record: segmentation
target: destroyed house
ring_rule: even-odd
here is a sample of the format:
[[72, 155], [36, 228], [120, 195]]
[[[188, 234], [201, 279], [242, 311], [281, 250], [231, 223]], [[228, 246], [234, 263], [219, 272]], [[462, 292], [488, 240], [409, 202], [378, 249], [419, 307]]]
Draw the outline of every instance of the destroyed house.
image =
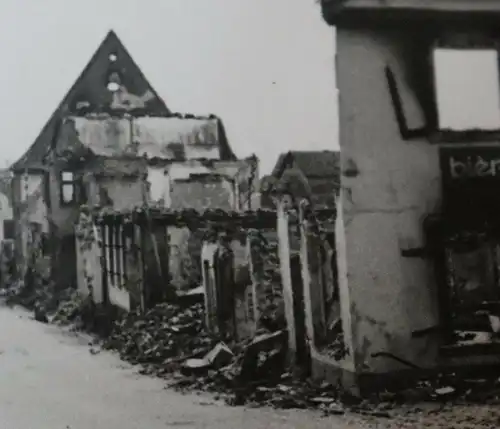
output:
[[[170, 239], [172, 229], [186, 229], [195, 235], [203, 237], [204, 249], [208, 243], [216, 244], [231, 241], [246, 242], [248, 232], [256, 228], [260, 228], [272, 231], [276, 223], [276, 215], [274, 211], [256, 211], [248, 212], [214, 209], [199, 211], [188, 209], [177, 210], [161, 208], [137, 209], [117, 212], [111, 209], [94, 211], [82, 210], [77, 227], [77, 243], [80, 248], [78, 263], [78, 290], [85, 295], [92, 294], [95, 302], [101, 303], [106, 302], [126, 310], [138, 307], [144, 310], [166, 299], [185, 295], [186, 290], [179, 290], [177, 283], [170, 281], [173, 275], [171, 260], [175, 249]], [[233, 305], [223, 309], [227, 312], [233, 310], [235, 305], [242, 305], [243, 297], [237, 289], [232, 288], [233, 269], [243, 261], [248, 264], [241, 252], [246, 246], [239, 246], [240, 253], [234, 256], [232, 266], [225, 266], [224, 276], [219, 270], [220, 280], [225, 280], [223, 292]], [[212, 301], [208, 301], [208, 313], [215, 308]], [[212, 296], [213, 290], [209, 286], [206, 299]], [[198, 264], [206, 259], [198, 252]], [[96, 239], [89, 240], [85, 238], [94, 235]], [[89, 276], [93, 279], [89, 288], [88, 281]], [[220, 309], [220, 294], [216, 307]], [[232, 318], [229, 322], [236, 329]], [[247, 282], [243, 281], [241, 285], [247, 287]], [[238, 314], [241, 322], [241, 310]], [[244, 327], [246, 333], [250, 328]]]
[[74, 272], [75, 260], [74, 229], [81, 205], [112, 207], [121, 210], [140, 205], [153, 203], [152, 198], [170, 190], [167, 172], [172, 166], [181, 164], [187, 172], [195, 172], [215, 161], [234, 161], [235, 157], [229, 146], [222, 121], [214, 115], [204, 117], [172, 113], [148, 81], [114, 32], [110, 31], [27, 152], [11, 168], [13, 175], [13, 204], [19, 253], [18, 257], [25, 267], [34, 242], [47, 242], [46, 238], [50, 236], [50, 250], [46, 245], [44, 253], [49, 253], [53, 269], [60, 274], [51, 276], [56, 282], [67, 285], [75, 284]]
[[338, 206], [336, 244], [343, 330], [349, 354], [341, 372], [345, 379], [358, 384], [382, 385], [374, 382], [416, 367], [431, 368], [474, 366], [498, 361], [497, 323], [500, 303], [498, 221], [499, 217], [497, 161], [500, 157], [500, 108], [499, 33], [500, 2], [476, 0], [451, 1], [395, 0], [384, 2], [364, 0], [321, 0], [323, 17], [336, 33], [336, 82], [339, 93], [339, 141], [341, 153], [341, 188]]

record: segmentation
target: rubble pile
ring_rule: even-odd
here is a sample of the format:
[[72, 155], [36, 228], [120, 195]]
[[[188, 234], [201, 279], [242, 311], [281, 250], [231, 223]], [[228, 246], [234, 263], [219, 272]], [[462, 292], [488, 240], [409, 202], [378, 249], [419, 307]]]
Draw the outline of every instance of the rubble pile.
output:
[[262, 333], [254, 338], [235, 344], [227, 344], [208, 334], [204, 329], [203, 304], [197, 303], [186, 306], [169, 303], [161, 303], [142, 315], [134, 312], [128, 313], [114, 323], [110, 336], [103, 343], [104, 348], [113, 349], [119, 352], [121, 358], [133, 364], [141, 364], [143, 374], [150, 374], [158, 376], [169, 376], [170, 386], [181, 391], [190, 391], [194, 390], [213, 392], [225, 398], [228, 403], [233, 405], [248, 404], [270, 405], [279, 408], [303, 408], [316, 407], [338, 413], [337, 389], [325, 383], [321, 384], [305, 381], [292, 372], [286, 370], [286, 332], [282, 331]]
[[339, 400], [339, 389], [327, 383], [316, 383], [287, 368], [286, 361], [287, 344], [285, 330], [271, 333], [265, 333], [235, 346], [231, 350], [225, 343], [219, 343], [203, 358], [186, 360], [176, 374], [170, 386], [182, 392], [192, 390], [212, 392], [225, 399], [229, 405], [271, 406], [275, 408], [318, 408], [329, 414], [340, 414], [345, 411]]
[[83, 297], [75, 290], [71, 290], [67, 292], [67, 296], [60, 301], [59, 305], [52, 318], [52, 322], [59, 325], [66, 325], [72, 323], [78, 322], [82, 317], [88, 304], [89, 299]]
[[171, 303], [161, 303], [145, 313], [131, 312], [126, 314], [115, 322], [109, 336], [104, 343], [104, 347], [118, 351], [122, 359], [134, 364], [142, 364], [144, 368], [143, 372], [153, 374], [160, 375], [169, 373], [176, 369], [183, 360], [202, 356], [213, 347], [216, 342], [204, 329], [203, 305], [198, 303], [185, 307]]
[[4, 295], [6, 299], [6, 304], [11, 306], [18, 305], [25, 307], [28, 309], [32, 310], [36, 307], [38, 303], [47, 301], [49, 297], [47, 287], [35, 289], [28, 288], [24, 282], [19, 282], [5, 291]]
[[397, 404], [414, 404], [424, 402], [436, 402], [459, 403], [463, 402], [484, 404], [489, 403], [500, 404], [500, 374], [498, 369], [495, 371], [489, 371], [487, 376], [481, 377], [477, 375], [466, 376], [466, 374], [452, 373], [441, 373], [434, 376], [419, 380], [412, 385], [403, 389], [392, 390], [387, 390], [377, 393], [373, 399], [374, 402], [383, 402]]
[[45, 323], [49, 323], [49, 316], [53, 315], [53, 321], [59, 324], [65, 324], [74, 322], [81, 313], [84, 300], [80, 297], [76, 290], [69, 288], [59, 290], [55, 288], [53, 284], [48, 283], [36, 288], [28, 288], [22, 281], [6, 290], [4, 295], [6, 304], [12, 306], [18, 305], [33, 311], [35, 320]]
[[26, 282], [19, 282], [18, 284], [11, 287], [6, 293], [6, 304], [11, 305], [19, 305], [31, 310], [35, 310], [42, 311], [48, 314], [56, 311], [61, 302], [67, 300], [73, 289], [59, 289], [55, 288], [54, 284], [50, 282], [45, 282], [37, 287], [29, 287]]
[[299, 408], [297, 409], [316, 408], [332, 414], [340, 414], [344, 412], [344, 407], [340, 401], [338, 388], [327, 383], [316, 383], [309, 379], [304, 380], [290, 372], [278, 373], [272, 376], [253, 381], [243, 382], [244, 378], [238, 378], [237, 364], [220, 370], [211, 370], [204, 376], [195, 375], [182, 377], [178, 375], [176, 380], [170, 386], [180, 391], [197, 390], [212, 392], [225, 399], [226, 403], [231, 405], [266, 406], [282, 409]]

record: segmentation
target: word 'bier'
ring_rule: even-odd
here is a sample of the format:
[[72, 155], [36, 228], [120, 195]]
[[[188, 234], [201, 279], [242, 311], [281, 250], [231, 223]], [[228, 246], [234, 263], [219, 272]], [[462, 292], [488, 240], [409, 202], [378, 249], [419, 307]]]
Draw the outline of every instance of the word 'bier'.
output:
[[481, 156], [478, 155], [474, 156], [469, 156], [465, 159], [458, 159], [453, 156], [449, 157], [449, 162], [450, 174], [452, 179], [470, 178], [479, 177], [494, 177], [499, 173], [500, 163], [500, 158], [490, 159], [486, 159]]

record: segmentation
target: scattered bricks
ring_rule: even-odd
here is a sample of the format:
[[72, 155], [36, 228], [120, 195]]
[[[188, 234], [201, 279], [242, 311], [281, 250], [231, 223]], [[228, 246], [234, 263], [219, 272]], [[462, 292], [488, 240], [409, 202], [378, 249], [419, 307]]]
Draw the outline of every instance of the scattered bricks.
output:
[[149, 366], [146, 372], [160, 375], [170, 373], [178, 369], [184, 360], [194, 358], [201, 358], [210, 350], [216, 342], [204, 329], [203, 304], [196, 304], [186, 307], [169, 303], [163, 303], [156, 306], [144, 314], [131, 312], [116, 321], [109, 337], [105, 342], [105, 347], [117, 350], [123, 359], [134, 364], [141, 364]]
[[246, 348], [243, 357], [240, 376], [244, 379], [254, 379], [259, 365], [259, 358], [260, 356], [261, 363], [271, 356], [276, 355], [281, 351], [285, 349], [286, 339], [286, 331], [279, 331], [269, 334], [263, 334], [256, 337]]
[[215, 369], [219, 369], [230, 364], [234, 357], [233, 353], [226, 344], [220, 342], [203, 358], [208, 361], [211, 368]]

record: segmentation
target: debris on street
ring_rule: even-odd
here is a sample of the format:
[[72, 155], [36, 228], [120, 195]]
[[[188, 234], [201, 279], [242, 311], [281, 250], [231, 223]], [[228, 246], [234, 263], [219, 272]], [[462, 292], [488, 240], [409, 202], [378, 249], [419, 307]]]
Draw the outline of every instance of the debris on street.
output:
[[72, 291], [67, 297], [67, 299], [61, 301], [59, 306], [55, 312], [52, 318], [52, 322], [60, 325], [64, 325], [77, 322], [81, 318], [87, 299], [83, 298], [77, 291]]
[[81, 301], [78, 292], [71, 288], [56, 288], [54, 284], [50, 282], [45, 282], [37, 287], [30, 287], [28, 283], [21, 281], [5, 290], [4, 296], [6, 304], [10, 306], [19, 305], [33, 311], [35, 320], [47, 323], [46, 320], [50, 315], [60, 312], [61, 308], [67, 305], [71, 302], [73, 306], [78, 306]]
[[170, 303], [163, 303], [157, 305], [144, 314], [133, 312], [126, 314], [115, 322], [110, 335], [104, 342], [104, 347], [118, 351], [122, 358], [131, 363], [144, 365], [144, 373], [160, 375], [169, 373], [179, 368], [183, 361], [189, 358], [197, 358], [205, 355], [217, 343], [217, 339], [207, 333], [204, 328], [203, 320], [203, 304], [196, 304], [186, 307]]
[[171, 387], [181, 391], [209, 391], [225, 398], [227, 403], [234, 405], [246, 404], [253, 405], [264, 404], [279, 408], [318, 408], [333, 414], [341, 414], [344, 410], [338, 399], [338, 388], [325, 383], [320, 384], [296, 377], [292, 371], [287, 371], [285, 362], [286, 352], [286, 335], [284, 331], [270, 332], [261, 332], [254, 338], [238, 343], [228, 343], [206, 332], [203, 321], [203, 305], [198, 303], [187, 306], [162, 302], [144, 314], [130, 312], [115, 322], [110, 336], [103, 341], [103, 348], [116, 350], [123, 359], [133, 364], [142, 364], [141, 373], [168, 377]]
[[[292, 370], [287, 370], [286, 361], [286, 335], [284, 331], [269, 333], [262, 333], [253, 339], [234, 345], [233, 350], [228, 350], [224, 344], [219, 343], [214, 349], [201, 359], [186, 361], [180, 371], [175, 374], [174, 380], [169, 386], [181, 391], [196, 390], [212, 392], [225, 399], [228, 404], [256, 406], [263, 405], [271, 406], [275, 408], [315, 408], [323, 410], [326, 414], [341, 414], [345, 411], [339, 400], [339, 392], [338, 388], [327, 383], [319, 383], [296, 376]], [[224, 367], [219, 364], [224, 359], [228, 361]], [[210, 359], [214, 356], [219, 356], [219, 362]], [[230, 361], [230, 352], [235, 353]]]

